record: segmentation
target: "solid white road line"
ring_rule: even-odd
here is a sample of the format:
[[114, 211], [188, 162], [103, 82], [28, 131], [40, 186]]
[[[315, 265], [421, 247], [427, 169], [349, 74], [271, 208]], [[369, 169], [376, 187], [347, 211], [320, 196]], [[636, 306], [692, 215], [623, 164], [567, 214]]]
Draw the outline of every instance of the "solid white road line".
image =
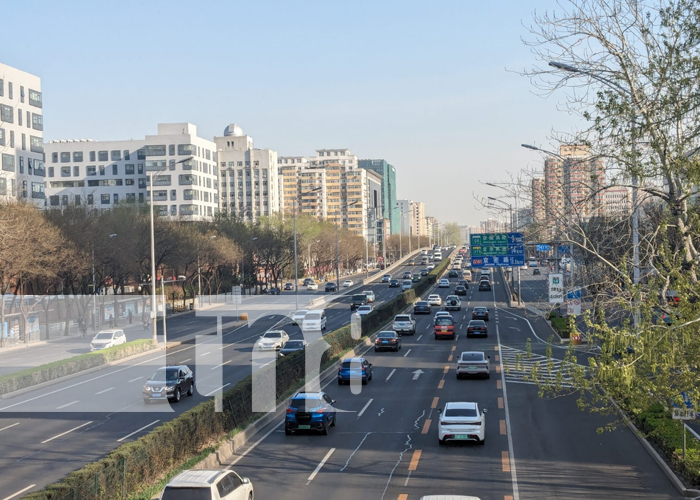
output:
[[364, 413], [371, 403], [372, 403], [373, 399], [369, 399], [365, 406], [362, 409], [359, 413], [358, 412], [357, 418], [360, 418]]
[[20, 425], [20, 422], [19, 422], [12, 424], [2, 428], [0, 428], [0, 432], [5, 430], [9, 429], [18, 425]]
[[110, 388], [105, 389], [94, 394], [99, 395], [105, 393], [114, 389], [114, 387], [110, 387]]
[[59, 410], [67, 407], [79, 402], [79, 400], [76, 400], [58, 407], [56, 408], [59, 409]]
[[92, 421], [88, 421], [88, 422], [69, 430], [50, 438], [41, 442], [41, 444], [45, 444], [51, 441], [61, 437], [81, 428], [86, 426], [92, 423]]
[[421, 340], [422, 336], [422, 334], [417, 338], [416, 342], [419, 342]]
[[394, 373], [395, 373], [396, 369], [392, 369], [392, 370], [388, 376], [387, 375], [386, 381], [387, 381], [391, 378]]
[[227, 383], [211, 392], [205, 395], [205, 397], [208, 397], [219, 391], [224, 388], [231, 384], [229, 383]]
[[411, 351], [411, 349], [409, 349], [404, 355], [403, 357], [406, 357]]
[[334, 452], [336, 448], [331, 448], [329, 451], [318, 465], [311, 475], [309, 476], [307, 484], [309, 484], [316, 476], [326, 462]]
[[154, 425], [160, 421], [161, 420], [157, 420], [153, 422], [129, 434], [117, 440], [117, 442], [121, 442], [138, 433]]
[[231, 362], [231, 360], [227, 361], [211, 368], [213, 370], [217, 368], [221, 367]]
[[134, 382], [136, 381], [144, 378], [142, 375], [141, 377], [137, 377], [133, 379], [129, 380], [128, 379], [128, 383]]
[[36, 486], [36, 484], [33, 484], [11, 495], [4, 498], [3, 500], [10, 500], [17, 497], [27, 491]]

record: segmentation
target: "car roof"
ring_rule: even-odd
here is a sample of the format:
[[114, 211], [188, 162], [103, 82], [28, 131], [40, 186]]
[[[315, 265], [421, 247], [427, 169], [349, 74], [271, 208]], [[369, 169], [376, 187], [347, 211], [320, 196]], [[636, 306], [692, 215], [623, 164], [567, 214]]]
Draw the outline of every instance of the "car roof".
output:
[[444, 405], [446, 409], [476, 409], [477, 403], [473, 402], [448, 402]]
[[275, 333], [286, 334], [286, 331], [282, 330], [269, 330], [265, 332], [264, 333], [264, 334], [271, 333]]
[[440, 311], [436, 312], [435, 316], [440, 316], [438, 315], [447, 316], [451, 316], [451, 314], [449, 312], [445, 311]]
[[179, 487], [208, 486], [214, 484], [217, 479], [227, 473], [227, 471], [219, 470], [185, 470], [172, 479], [166, 486]]
[[295, 314], [301, 313], [305, 313], [309, 311], [307, 310], [301, 309], [303, 310], [299, 310], [295, 311]]
[[438, 294], [430, 294], [429, 297], [438, 297], [439, 299], [440, 295]]
[[369, 293], [373, 294], [375, 293], [371, 290], [366, 290], [362, 291], [363, 294], [367, 294]]
[[101, 330], [98, 332], [96, 333], [108, 333], [123, 332], [123, 330], [119, 328], [115, 329], [111, 329]]
[[185, 365], [168, 365], [164, 367], [159, 367], [157, 371], [161, 371], [170, 369], [170, 370], [174, 369], [178, 369], [189, 368]]
[[341, 361], [344, 362], [361, 362], [365, 360], [365, 358], [359, 357], [353, 357], [349, 358], [345, 358]]

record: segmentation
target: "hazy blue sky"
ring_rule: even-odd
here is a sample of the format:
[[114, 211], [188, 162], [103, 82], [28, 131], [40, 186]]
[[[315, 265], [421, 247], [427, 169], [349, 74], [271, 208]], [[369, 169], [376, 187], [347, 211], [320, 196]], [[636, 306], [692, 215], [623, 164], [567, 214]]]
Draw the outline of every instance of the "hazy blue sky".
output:
[[222, 134], [225, 125], [235, 121], [255, 139], [255, 147], [276, 149], [280, 155], [311, 155], [319, 148], [348, 148], [360, 158], [384, 158], [398, 168], [398, 197], [425, 201], [427, 214], [449, 223], [475, 224], [489, 215], [475, 208], [474, 192], [496, 196], [499, 190], [481, 186], [480, 181], [493, 182], [507, 179], [506, 173], [541, 164], [541, 157], [520, 147], [524, 141], [547, 145], [551, 129], [571, 130], [577, 121], [556, 108], [563, 95], [544, 99], [534, 94], [530, 81], [514, 73], [536, 62], [521, 40], [534, 12], [553, 8], [553, 0], [484, 2], [468, 0], [444, 1], [249, 1], [121, 1], [112, 3], [70, 0], [63, 2], [5, 2], [1, 62], [41, 76], [44, 98], [45, 139], [91, 138], [97, 140], [139, 138], [156, 132], [157, 122], [193, 122], [203, 138]]

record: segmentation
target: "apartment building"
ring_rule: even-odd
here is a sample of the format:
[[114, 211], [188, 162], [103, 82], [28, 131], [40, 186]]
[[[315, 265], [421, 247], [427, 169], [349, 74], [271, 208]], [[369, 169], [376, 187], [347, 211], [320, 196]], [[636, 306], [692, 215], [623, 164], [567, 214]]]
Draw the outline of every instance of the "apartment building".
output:
[[220, 211], [249, 222], [253, 222], [262, 216], [269, 216], [278, 212], [284, 205], [278, 177], [278, 163], [277, 152], [269, 149], [254, 149], [253, 138], [244, 134], [242, 128], [235, 124], [230, 124], [225, 128], [223, 137], [214, 137], [218, 155], [220, 182], [219, 197]]
[[429, 240], [429, 244], [432, 244], [433, 241], [435, 241], [439, 231], [439, 222], [435, 217], [431, 216], [425, 216], [426, 230], [426, 235]]
[[58, 207], [70, 204], [86, 204], [99, 209], [109, 209], [120, 203], [134, 204], [150, 202], [150, 181], [153, 176], [153, 209], [161, 216], [180, 217], [186, 220], [208, 220], [218, 212], [218, 174], [216, 148], [214, 143], [198, 136], [195, 125], [188, 123], [173, 123], [168, 124], [158, 124], [157, 135], [148, 135], [142, 140], [98, 141], [87, 139], [50, 141], [45, 147], [47, 158], [47, 180], [46, 191], [49, 207]]
[[398, 228], [398, 233], [403, 234], [409, 234], [411, 225], [410, 208], [411, 200], [401, 199], [403, 200], [397, 200], [396, 206], [396, 210], [398, 214], [399, 219]]
[[410, 218], [410, 230], [412, 236], [426, 236], [425, 205], [423, 202], [411, 202], [409, 206]]
[[546, 202], [545, 179], [541, 177], [536, 177], [531, 180], [531, 200], [532, 216], [535, 223], [543, 223], [546, 219]]
[[25, 199], [42, 206], [45, 204], [45, 177], [43, 131], [43, 125], [41, 81], [39, 77], [4, 64], [0, 65], [0, 201]]
[[604, 191], [604, 209], [605, 215], [612, 217], [620, 217], [629, 216], [632, 211], [632, 193], [630, 188], [621, 186], [611, 187]]

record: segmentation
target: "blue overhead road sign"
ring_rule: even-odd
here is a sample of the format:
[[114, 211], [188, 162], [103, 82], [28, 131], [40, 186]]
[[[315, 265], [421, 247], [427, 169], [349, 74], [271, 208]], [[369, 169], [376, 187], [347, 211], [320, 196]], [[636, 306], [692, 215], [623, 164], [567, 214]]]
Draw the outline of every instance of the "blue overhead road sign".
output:
[[498, 267], [521, 266], [525, 264], [525, 256], [524, 239], [522, 233], [491, 233], [487, 234], [470, 234], [471, 257], [472, 267]]
[[551, 249], [550, 245], [544, 244], [537, 244], [536, 249], [538, 251], [543, 252], [548, 251]]

